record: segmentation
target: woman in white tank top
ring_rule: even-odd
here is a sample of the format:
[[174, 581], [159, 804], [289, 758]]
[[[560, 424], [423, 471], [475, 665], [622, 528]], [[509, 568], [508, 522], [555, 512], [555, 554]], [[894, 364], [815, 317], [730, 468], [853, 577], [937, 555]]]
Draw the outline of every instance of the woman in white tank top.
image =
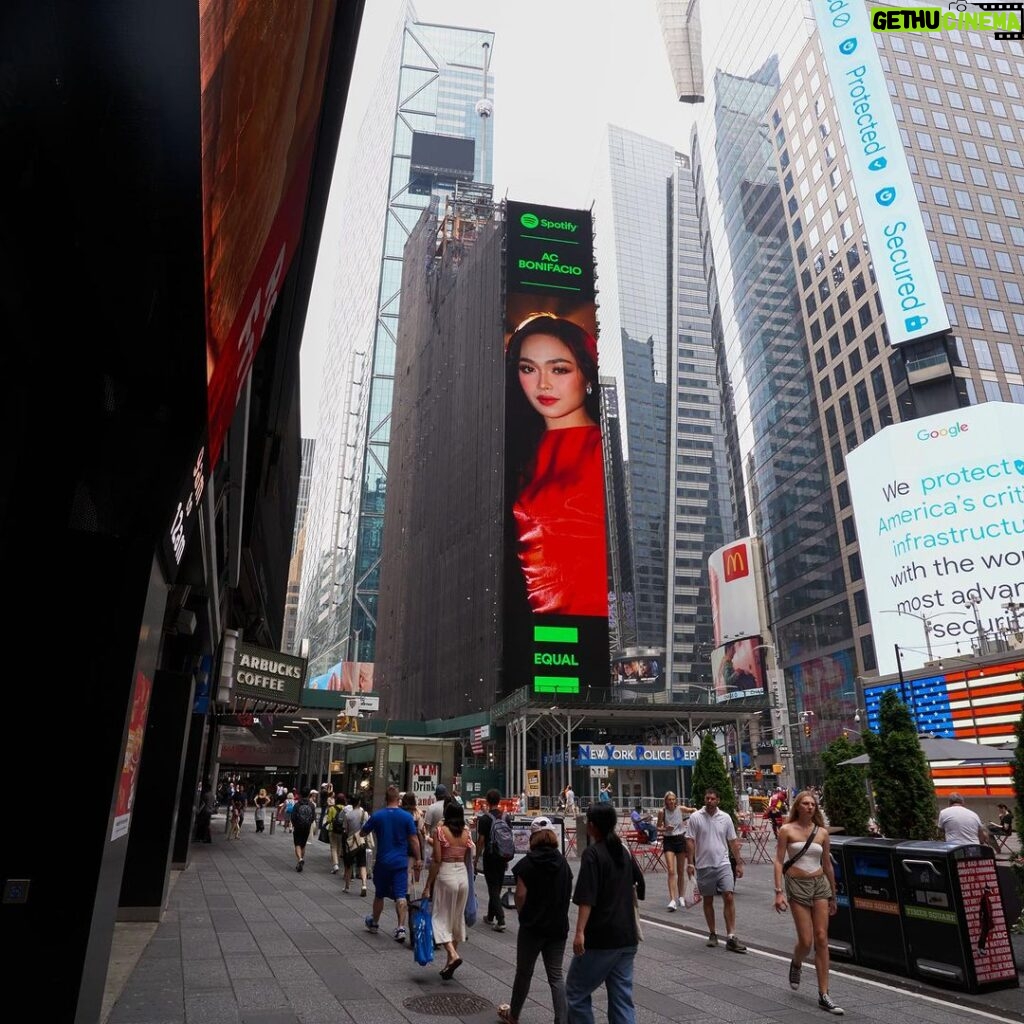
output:
[[774, 910], [782, 914], [789, 906], [798, 937], [789, 969], [789, 984], [794, 990], [799, 987], [803, 962], [813, 943], [815, 954], [815, 967], [818, 985], [818, 1007], [836, 1016], [845, 1012], [831, 1000], [829, 990], [828, 918], [837, 912], [834, 871], [830, 853], [830, 839], [816, 796], [812, 791], [804, 790], [793, 801], [786, 822], [779, 829], [774, 867], [775, 889]]
[[[686, 872], [685, 829], [689, 815], [695, 812], [696, 808], [681, 805], [675, 793], [669, 790], [665, 795], [663, 809], [659, 811], [657, 823], [658, 833], [662, 838], [668, 876], [669, 901], [666, 907], [670, 912], [687, 907], [686, 890], [688, 881]], [[700, 894], [694, 890], [690, 903], [691, 907], [701, 900]]]

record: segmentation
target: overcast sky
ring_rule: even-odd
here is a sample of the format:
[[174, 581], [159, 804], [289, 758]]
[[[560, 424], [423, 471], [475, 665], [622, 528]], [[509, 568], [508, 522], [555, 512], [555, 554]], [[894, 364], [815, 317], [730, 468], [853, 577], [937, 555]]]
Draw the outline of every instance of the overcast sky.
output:
[[[590, 208], [597, 160], [602, 158], [603, 133], [608, 122], [633, 130], [687, 151], [691, 109], [676, 102], [654, 0], [635, 0], [627, 4], [610, 0], [473, 0], [413, 0], [420, 21], [494, 30], [495, 34], [491, 68], [495, 78], [493, 127], [495, 195], [529, 202]], [[352, 81], [338, 153], [350, 155], [389, 38], [402, 6], [397, 0], [367, 0]], [[302, 348], [302, 436], [316, 435], [325, 324], [331, 305], [329, 290], [335, 267], [333, 255], [317, 267]], [[334, 238], [345, 209], [348, 165], [342, 156], [338, 163], [324, 226], [321, 251], [334, 253]]]

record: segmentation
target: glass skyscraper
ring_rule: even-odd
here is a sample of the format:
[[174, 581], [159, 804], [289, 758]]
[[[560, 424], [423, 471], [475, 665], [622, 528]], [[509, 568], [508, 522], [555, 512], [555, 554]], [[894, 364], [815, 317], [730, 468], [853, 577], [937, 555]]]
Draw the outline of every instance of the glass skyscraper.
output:
[[359, 133], [355, 166], [347, 188], [319, 413], [319, 423], [296, 637], [310, 640], [310, 675], [341, 661], [374, 662], [396, 341], [404, 245], [431, 196], [430, 189], [410, 189], [413, 132], [474, 139], [474, 180], [491, 182], [490, 119], [477, 114], [477, 101], [494, 93], [487, 66], [494, 35], [490, 31], [420, 23], [409, 6], [388, 48], [374, 96]]
[[704, 560], [732, 528], [725, 474], [721, 468], [725, 445], [718, 415], [719, 399], [689, 157], [665, 143], [609, 125], [607, 175], [600, 184], [596, 206], [602, 330], [602, 372], [616, 377], [618, 435], [621, 439], [626, 524], [617, 521], [613, 543], [622, 548], [624, 534], [630, 550], [612, 552], [616, 636], [622, 645], [665, 651], [669, 688], [687, 700], [687, 688], [701, 683], [710, 671], [701, 658], [712, 637]]

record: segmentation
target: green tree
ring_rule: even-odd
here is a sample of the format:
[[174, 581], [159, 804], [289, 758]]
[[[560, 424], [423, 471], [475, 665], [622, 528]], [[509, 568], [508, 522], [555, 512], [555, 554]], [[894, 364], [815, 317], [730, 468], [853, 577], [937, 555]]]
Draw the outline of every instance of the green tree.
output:
[[880, 727], [878, 733], [866, 732], [863, 737], [870, 759], [869, 773], [874, 787], [876, 814], [880, 830], [885, 837], [897, 839], [927, 840], [936, 838], [937, 808], [934, 787], [927, 761], [921, 748], [917, 732], [908, 709], [892, 689], [883, 694], [880, 707]]
[[824, 768], [823, 796], [822, 801], [830, 826], [842, 826], [846, 835], [866, 836], [870, 809], [866, 788], [866, 773], [862, 766], [841, 764], [865, 752], [862, 742], [852, 742], [844, 736], [836, 739], [821, 751], [821, 758]]
[[692, 790], [692, 801], [695, 806], [702, 806], [705, 792], [709, 787], [717, 790], [720, 798], [719, 807], [730, 814], [735, 821], [736, 799], [732, 784], [727, 773], [722, 755], [718, 750], [713, 736], [706, 732], [702, 740], [700, 752], [694, 767], [691, 786]]

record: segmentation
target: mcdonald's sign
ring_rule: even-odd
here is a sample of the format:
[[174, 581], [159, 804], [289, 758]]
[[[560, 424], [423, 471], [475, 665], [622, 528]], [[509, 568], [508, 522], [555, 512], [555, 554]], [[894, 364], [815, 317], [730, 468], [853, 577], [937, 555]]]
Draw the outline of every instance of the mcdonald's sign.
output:
[[748, 576], [750, 572], [750, 565], [747, 546], [745, 542], [727, 548], [723, 553], [724, 573], [724, 582], [729, 582], [742, 577]]
[[756, 538], [750, 537], [733, 541], [712, 553], [708, 561], [709, 585], [716, 648], [733, 639], [766, 635], [763, 614], [764, 600], [762, 596], [760, 549]]

